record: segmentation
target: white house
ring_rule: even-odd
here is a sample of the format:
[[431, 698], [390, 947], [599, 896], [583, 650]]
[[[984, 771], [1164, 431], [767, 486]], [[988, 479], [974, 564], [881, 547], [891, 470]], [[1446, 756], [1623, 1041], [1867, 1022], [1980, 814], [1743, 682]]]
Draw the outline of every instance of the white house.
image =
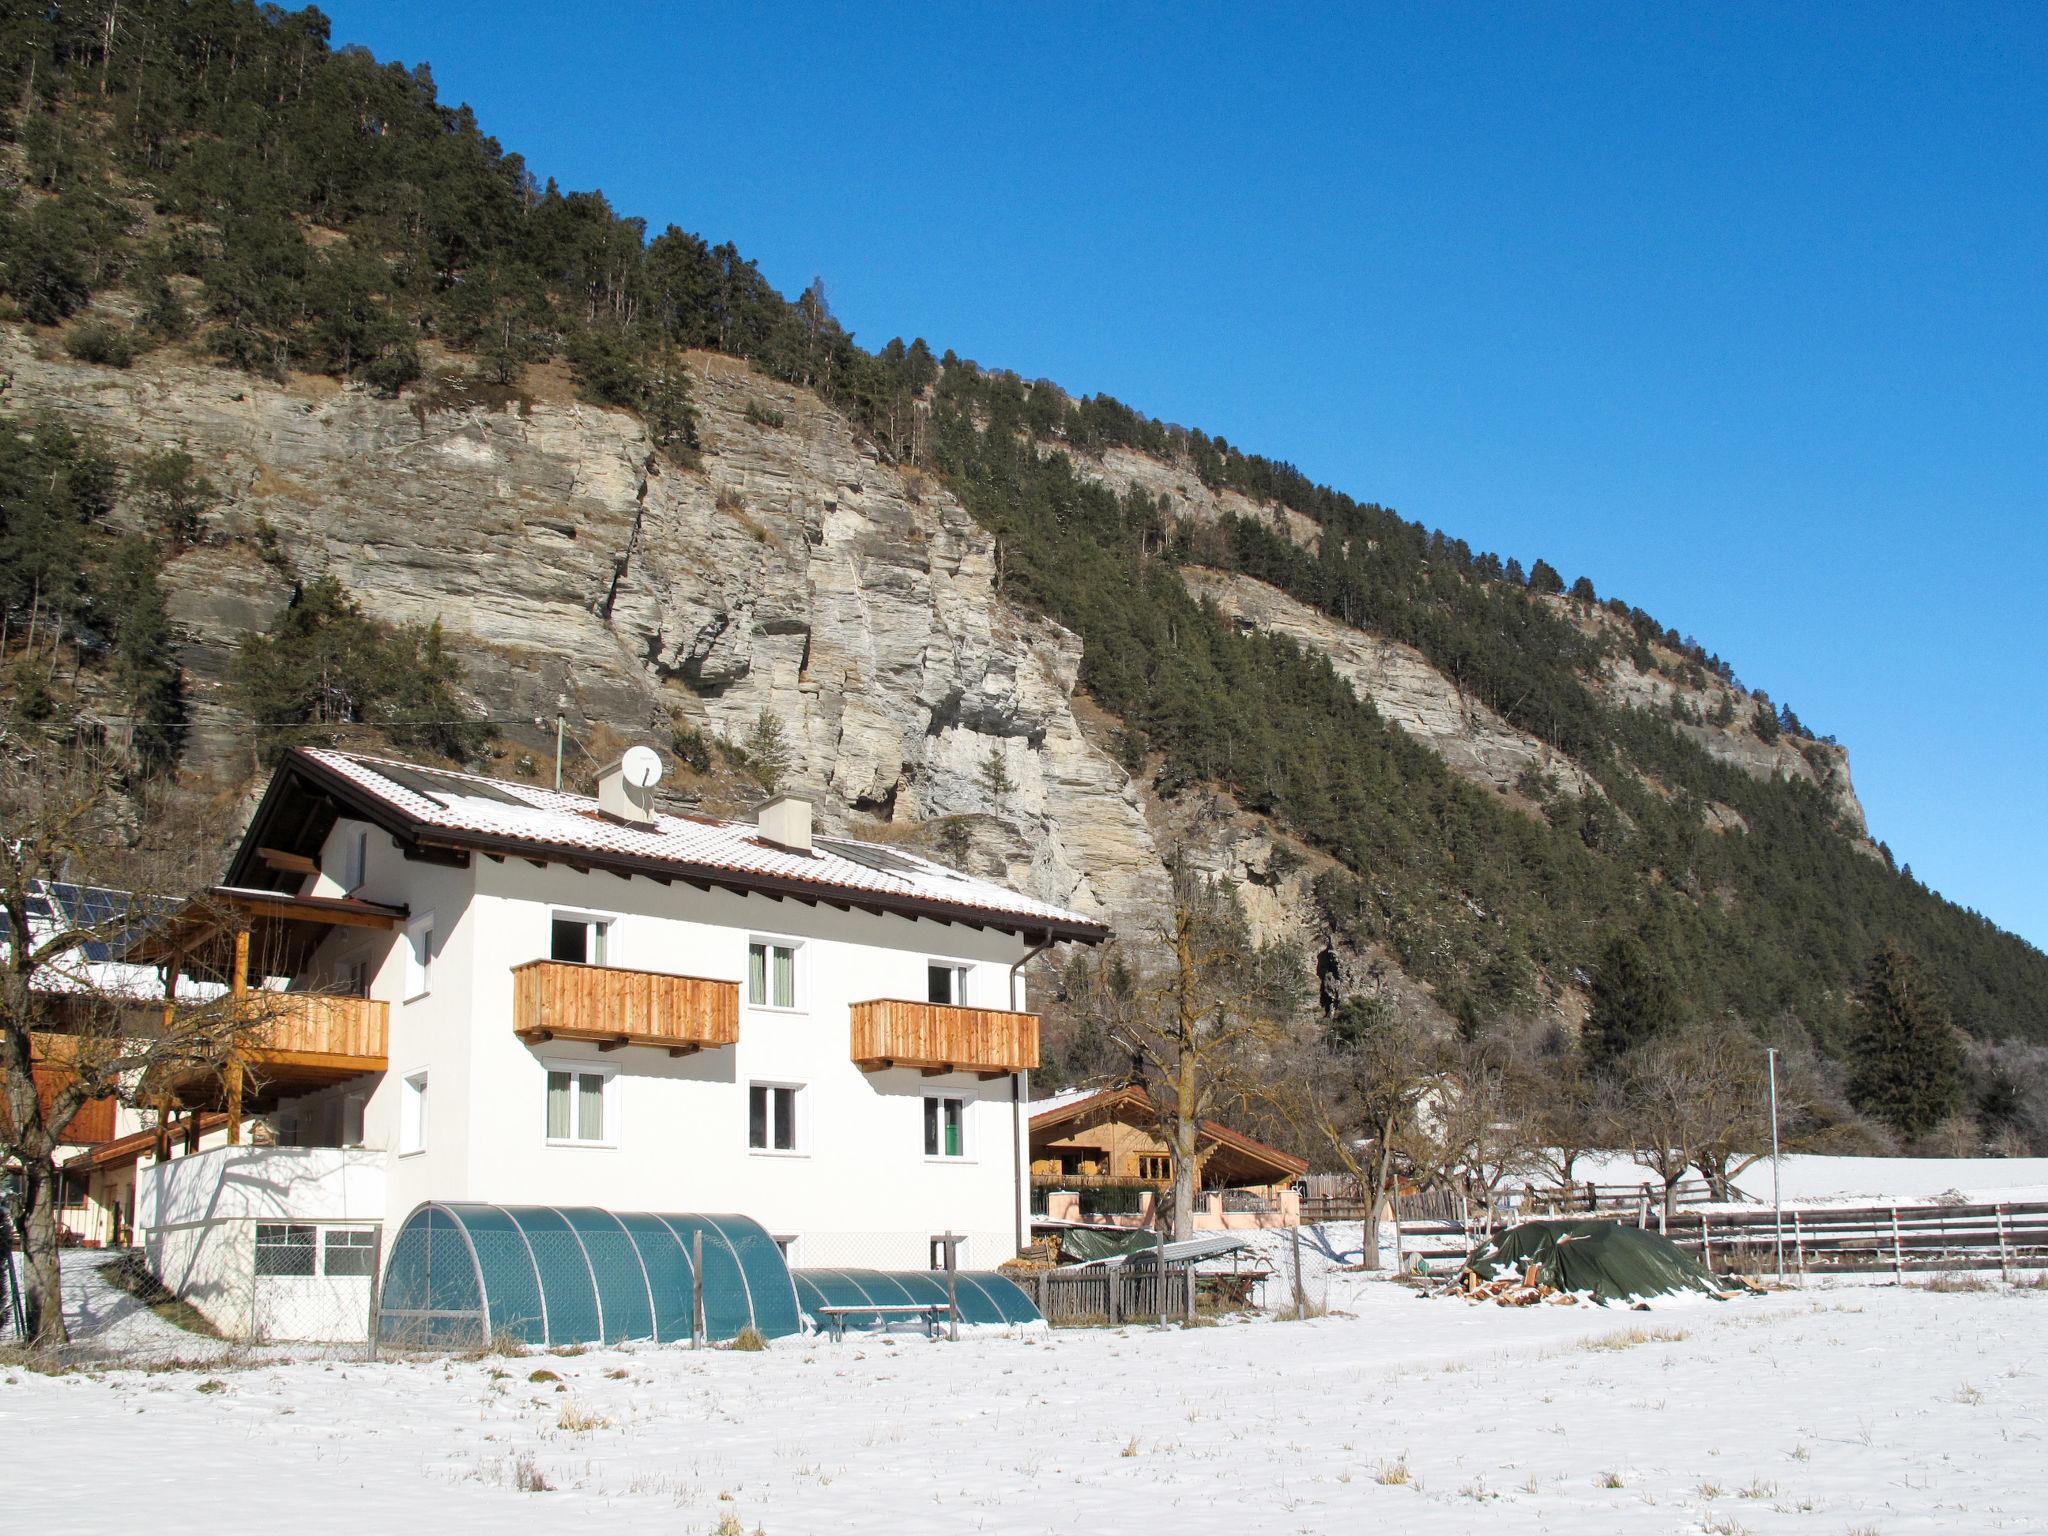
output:
[[226, 1074], [186, 1085], [179, 1100], [193, 1112], [226, 1109], [225, 1145], [143, 1159], [136, 1178], [136, 1234], [160, 1275], [231, 1333], [316, 1336], [322, 1329], [277, 1313], [276, 1285], [325, 1281], [337, 1337], [353, 1331], [382, 1236], [428, 1200], [738, 1213], [761, 1222], [797, 1265], [926, 1267], [940, 1233], [963, 1234], [961, 1266], [986, 1268], [1011, 1256], [1028, 1236], [1028, 1072], [1038, 1064], [1037, 1020], [1026, 1010], [1022, 966], [1052, 944], [1103, 940], [1104, 925], [891, 847], [813, 834], [809, 803], [783, 797], [741, 824], [653, 809], [654, 754], [633, 752], [592, 798], [338, 751], [299, 749], [283, 759], [209, 909], [239, 917], [160, 925], [145, 955], [185, 978], [288, 990], [261, 1000], [274, 1017]]

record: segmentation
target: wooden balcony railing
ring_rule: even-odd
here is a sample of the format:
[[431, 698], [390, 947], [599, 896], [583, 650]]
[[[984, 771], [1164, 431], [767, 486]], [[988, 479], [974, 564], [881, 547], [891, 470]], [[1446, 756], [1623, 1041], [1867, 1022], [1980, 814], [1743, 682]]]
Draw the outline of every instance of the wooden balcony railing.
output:
[[538, 959], [515, 967], [514, 1022], [519, 1037], [536, 1043], [554, 1039], [594, 1041], [605, 1051], [627, 1046], [666, 1047], [673, 1057], [737, 1043], [739, 1028], [739, 988], [737, 982]]
[[388, 1060], [389, 1003], [359, 997], [329, 994], [252, 992], [252, 1007], [269, 1015], [238, 1048], [237, 1056], [258, 1067], [312, 1069], [351, 1073], [385, 1070]]
[[1038, 1018], [1034, 1014], [895, 1000], [878, 1000], [853, 1004], [851, 1011], [851, 1056], [864, 1072], [915, 1066], [931, 1076], [955, 1071], [974, 1072], [986, 1080], [1036, 1068], [1039, 1063]]

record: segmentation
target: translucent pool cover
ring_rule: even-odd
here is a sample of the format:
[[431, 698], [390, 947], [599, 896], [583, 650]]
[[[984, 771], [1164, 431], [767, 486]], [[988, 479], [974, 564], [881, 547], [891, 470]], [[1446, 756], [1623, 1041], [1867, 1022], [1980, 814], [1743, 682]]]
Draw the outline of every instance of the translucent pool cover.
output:
[[[701, 1233], [706, 1341], [728, 1340], [750, 1325], [767, 1338], [794, 1334], [820, 1319], [819, 1308], [945, 1303], [946, 1276], [933, 1271], [790, 1270], [779, 1247], [759, 1223], [740, 1215], [616, 1213], [598, 1208], [432, 1202], [411, 1212], [392, 1244], [380, 1298], [379, 1336], [385, 1343], [418, 1347], [480, 1347], [498, 1337], [543, 1347], [631, 1340], [688, 1341], [692, 1335], [692, 1256]], [[1029, 1323], [1041, 1317], [1023, 1290], [998, 1273], [963, 1272], [956, 1277], [960, 1322], [970, 1324]], [[874, 1328], [902, 1314], [849, 1312], [844, 1324], [857, 1329]]]
[[692, 1335], [692, 1253], [701, 1232], [707, 1339], [730, 1339], [749, 1326], [769, 1337], [797, 1333], [801, 1327], [791, 1275], [779, 1248], [759, 1224], [741, 1215], [618, 1213], [590, 1207], [505, 1206], [432, 1202], [412, 1211], [393, 1242], [380, 1299], [380, 1339], [423, 1347], [477, 1347], [499, 1336], [542, 1347], [639, 1339], [686, 1342]]

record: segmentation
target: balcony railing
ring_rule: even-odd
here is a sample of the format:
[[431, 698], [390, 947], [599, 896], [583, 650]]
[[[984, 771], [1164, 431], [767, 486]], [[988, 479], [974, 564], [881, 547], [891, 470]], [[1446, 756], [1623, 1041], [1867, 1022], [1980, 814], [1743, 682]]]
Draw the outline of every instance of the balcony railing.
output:
[[514, 1032], [535, 1044], [553, 1039], [592, 1041], [606, 1050], [629, 1046], [666, 1047], [673, 1057], [737, 1043], [739, 1027], [739, 983], [653, 972], [540, 959], [514, 967]]
[[853, 1004], [851, 1011], [851, 1056], [864, 1072], [912, 1066], [932, 1075], [957, 1071], [993, 1078], [1036, 1068], [1039, 1064], [1038, 1019], [1034, 1014], [895, 1000], [878, 1000]]
[[268, 1015], [238, 1048], [237, 1055], [253, 1065], [361, 1072], [385, 1070], [388, 1058], [388, 1002], [326, 993], [253, 993], [254, 1005]]

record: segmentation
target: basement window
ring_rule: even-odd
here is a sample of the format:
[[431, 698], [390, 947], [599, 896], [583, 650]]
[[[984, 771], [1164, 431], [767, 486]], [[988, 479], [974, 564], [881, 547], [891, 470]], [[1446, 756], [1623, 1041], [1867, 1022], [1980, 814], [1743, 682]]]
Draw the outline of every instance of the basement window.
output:
[[375, 1273], [376, 1233], [367, 1228], [330, 1228], [323, 1233], [323, 1272], [330, 1277], [366, 1277]]
[[259, 1223], [256, 1228], [254, 1273], [259, 1276], [311, 1277], [316, 1273], [316, 1228], [312, 1225], [293, 1223]]

